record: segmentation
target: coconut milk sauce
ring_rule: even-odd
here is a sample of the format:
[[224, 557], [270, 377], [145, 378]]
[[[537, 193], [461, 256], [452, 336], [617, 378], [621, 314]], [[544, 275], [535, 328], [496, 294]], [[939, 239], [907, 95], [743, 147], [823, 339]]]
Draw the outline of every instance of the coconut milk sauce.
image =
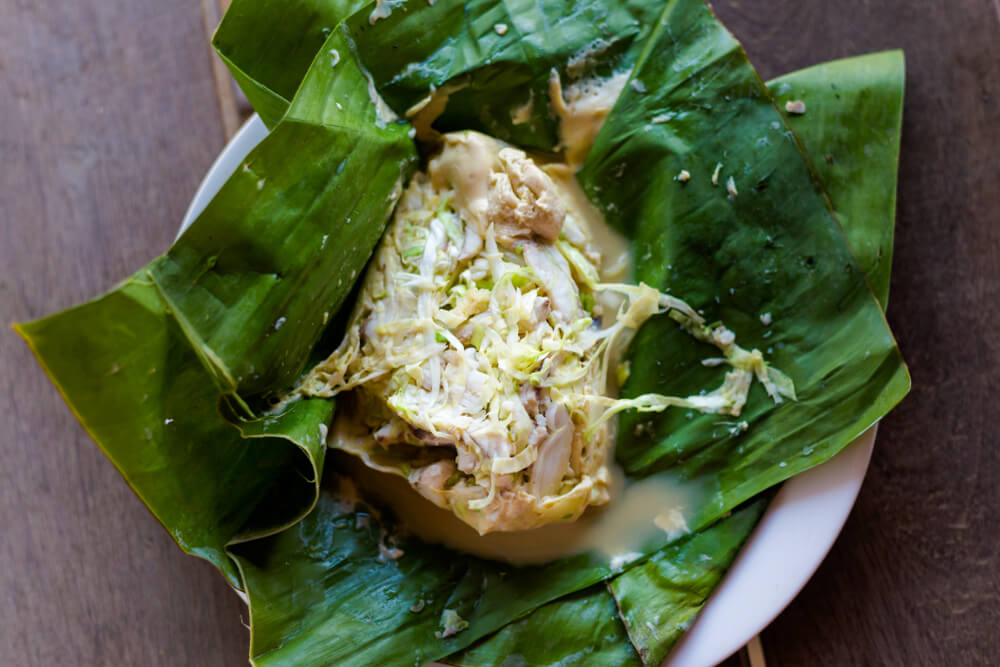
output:
[[663, 544], [688, 532], [687, 516], [691, 515], [699, 494], [677, 482], [657, 476], [637, 481], [627, 481], [618, 466], [613, 466], [612, 500], [604, 506], [590, 508], [576, 522], [554, 523], [526, 531], [496, 532], [481, 535], [449, 511], [436, 506], [414, 490], [402, 476], [374, 470], [352, 456], [346, 471], [361, 490], [362, 495], [388, 507], [394, 512], [405, 531], [426, 541], [485, 558], [523, 565], [548, 562], [559, 558], [592, 551], [606, 557], [611, 567], [617, 569], [647, 553], [650, 544]]

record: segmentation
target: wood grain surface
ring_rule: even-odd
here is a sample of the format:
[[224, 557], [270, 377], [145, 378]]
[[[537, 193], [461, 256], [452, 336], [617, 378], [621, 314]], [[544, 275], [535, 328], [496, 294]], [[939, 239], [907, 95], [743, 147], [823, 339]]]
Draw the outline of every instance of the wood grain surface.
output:
[[[762, 635], [769, 665], [981, 665], [1000, 663], [1000, 428], [1000, 4], [995, 0], [840, 0], [717, 0], [714, 7], [744, 45], [765, 78], [825, 60], [887, 48], [905, 48], [908, 68], [896, 249], [889, 318], [913, 373], [914, 391], [883, 423], [858, 505], [828, 558], [795, 602]], [[219, 16], [212, 0], [55, 0], [4, 0], [0, 13], [0, 323], [36, 318], [77, 303], [113, 286], [167, 246], [201, 177], [236, 125], [243, 107], [210, 51], [207, 34]], [[210, 566], [181, 553], [71, 416], [21, 341], [9, 329], [0, 336], [2, 442], [0, 446], [0, 661], [12, 665], [245, 665], [248, 641], [243, 606]]]

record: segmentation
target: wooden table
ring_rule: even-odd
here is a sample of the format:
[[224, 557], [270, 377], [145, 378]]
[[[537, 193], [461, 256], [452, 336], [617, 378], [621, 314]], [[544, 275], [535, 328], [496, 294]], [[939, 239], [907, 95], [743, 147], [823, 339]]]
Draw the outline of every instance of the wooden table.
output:
[[[841, 0], [718, 0], [715, 8], [744, 44], [765, 78], [824, 60], [893, 47], [906, 48], [908, 69], [896, 250], [889, 318], [913, 373], [913, 393], [884, 421], [859, 503], [827, 560], [791, 607], [763, 633], [764, 651], [771, 665], [989, 664], [1000, 660], [1000, 446], [1000, 70], [1000, 3], [996, 0]], [[80, 0], [51, 3], [8, 0], [0, 6], [0, 322], [31, 319], [83, 301], [127, 276], [168, 245], [199, 180], [240, 120], [233, 89], [208, 46], [208, 34], [220, 16], [214, 0]], [[208, 564], [182, 555], [70, 415], [24, 345], [9, 331], [0, 338], [3, 418], [0, 562], [0, 656], [9, 665], [238, 665], [246, 662], [248, 637], [243, 606]]]

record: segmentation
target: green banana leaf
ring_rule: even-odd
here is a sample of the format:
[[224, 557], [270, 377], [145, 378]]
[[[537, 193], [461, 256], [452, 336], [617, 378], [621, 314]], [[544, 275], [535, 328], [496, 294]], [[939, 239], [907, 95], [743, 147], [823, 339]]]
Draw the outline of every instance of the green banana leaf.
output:
[[565, 666], [587, 664], [626, 667], [639, 667], [643, 664], [625, 631], [615, 602], [604, 584], [599, 584], [580, 592], [572, 594], [541, 607], [525, 618], [512, 622], [490, 637], [462, 652], [446, 659], [447, 664], [463, 667]]
[[[615, 453], [629, 475], [667, 474], [703, 495], [687, 524], [704, 526], [757, 493], [833, 456], [883, 415], [909, 391], [909, 377], [883, 315], [796, 140], [736, 41], [701, 2], [671, 2], [645, 48], [627, 86], [605, 123], [579, 176], [586, 191], [605, 212], [609, 222], [634, 241], [635, 278], [681, 296], [710, 321], [721, 320], [742, 338], [744, 347], [757, 347], [796, 383], [797, 400], [776, 404], [756, 385], [740, 418], [750, 427], [741, 434], [715, 416], [675, 410], [657, 415], [624, 414]], [[688, 343], [685, 334], [667, 317], [658, 317], [642, 328], [630, 350], [632, 372], [622, 392], [626, 397], [651, 392], [683, 396], [718, 383], [720, 371], [700, 363], [711, 352]], [[674, 178], [682, 169], [693, 175], [685, 184]]]
[[[78, 418], [185, 552], [210, 560], [236, 586], [243, 586], [225, 546], [274, 532], [298, 521], [316, 502], [326, 449], [323, 434], [333, 415], [333, 402], [317, 399], [294, 404], [282, 412], [257, 419], [250, 405], [261, 392], [297, 376], [326, 324], [336, 314], [368, 258], [415, 162], [415, 150], [403, 126], [378, 126], [372, 105], [354, 102], [349, 119], [304, 111], [278, 126], [245, 160], [190, 228], [167, 252], [104, 297], [18, 328]], [[353, 100], [367, 100], [367, 82], [354, 60], [346, 56], [335, 80], [325, 79], [319, 96], [332, 92]]]
[[[123, 287], [89, 304], [21, 328], [77, 415], [186, 550], [211, 559], [234, 581], [233, 566], [222, 551], [228, 544], [250, 601], [253, 660], [259, 664], [403, 664], [446, 656], [565, 595], [582, 591], [617, 573], [600, 554], [584, 554], [542, 566], [515, 569], [400, 537], [401, 559], [385, 559], [380, 547], [391, 520], [317, 492], [318, 479], [339, 467], [324, 462], [320, 442], [295, 442], [326, 425], [333, 405], [321, 400], [273, 417], [255, 418], [268, 396], [293, 382], [350, 292], [415, 162], [407, 124], [380, 119], [368, 99], [368, 77], [399, 114], [439, 87], [452, 95], [437, 128], [474, 127], [537, 149], [556, 145], [556, 127], [545, 102], [550, 69], [562, 71], [581, 50], [601, 44], [590, 67], [592, 75], [635, 64], [634, 78], [606, 123], [581, 179], [611, 220], [636, 242], [636, 274], [724, 318], [746, 345], [775, 345], [773, 359], [800, 387], [800, 402], [774, 407], [756, 392], [748, 409], [749, 433], [732, 437], [729, 426], [680, 414], [651, 420], [640, 437], [626, 418], [618, 456], [634, 475], [659, 474], [686, 486], [693, 499], [686, 524], [697, 532], [763, 489], [829, 457], [900, 399], [909, 383], [890, 333], [801, 153], [743, 53], [700, 2], [681, 0], [667, 5], [597, 3], [460, 3], [399, 2], [388, 17], [372, 23], [370, 5], [324, 34], [324, 18], [270, 25], [274, 45], [295, 49], [295, 26], [314, 26], [282, 83], [261, 81], [281, 70], [262, 61], [250, 68], [235, 51], [230, 63], [246, 69], [242, 80], [281, 120], [174, 247]], [[705, 352], [662, 320], [643, 328], [632, 351], [633, 376], [625, 391], [713, 385], [717, 374], [697, 365]], [[731, 150], [749, 177], [761, 176], [752, 192], [728, 202], [707, 184], [710, 150]], [[151, 418], [173, 419], [166, 408], [188, 411], [180, 438], [153, 430]], [[285, 101], [319, 35], [327, 35], [289, 106]], [[453, 636], [435, 637], [450, 609], [469, 625]], [[683, 186], [668, 179], [683, 155], [697, 177]], [[141, 375], [166, 357], [171, 369], [167, 386]], [[349, 5], [308, 4], [332, 23]], [[510, 111], [535, 98], [530, 121], [516, 124]], [[773, 308], [776, 326], [766, 331], [759, 319], [762, 304]], [[179, 475], [199, 491], [178, 503]], [[663, 536], [643, 546], [647, 556], [669, 543]], [[229, 36], [251, 49], [259, 34], [238, 35]], [[628, 181], [641, 159], [646, 165], [640, 184]], [[668, 129], [653, 119], [680, 110]], [[665, 354], [656, 337], [663, 335], [677, 344]], [[682, 371], [665, 378], [654, 371], [659, 366]], [[774, 137], [745, 146], [769, 127]], [[755, 261], [762, 284], [747, 282]], [[154, 404], [143, 411], [141, 397], [149, 394]], [[787, 456], [792, 447], [804, 447], [801, 457]], [[667, 263], [653, 261], [652, 244]], [[734, 292], [715, 294], [717, 283]]]
[[[887, 304], [895, 208], [896, 183], [901, 129], [905, 65], [902, 51], [889, 51], [830, 62], [782, 76], [766, 84], [780, 99], [807, 99], [807, 114], [788, 117], [817, 170], [862, 269], [868, 276], [882, 305]], [[657, 556], [611, 580], [610, 585], [632, 641], [649, 665], [658, 665], [680, 637], [686, 625], [704, 605], [713, 587], [738, 552], [710, 553], [711, 561], [687, 561], [687, 568], [675, 572], [673, 562]], [[754, 523], [743, 524], [748, 535]]]
[[273, 128], [282, 117], [321, 45], [326, 41], [335, 26], [367, 2], [356, 0], [298, 0], [294, 2], [271, 2], [263, 0], [233, 0], [213, 37], [213, 45], [254, 108], [269, 128]]
[[[903, 52], [893, 51], [839, 60], [792, 73], [767, 83], [768, 90], [789, 100], [807, 97], [808, 114], [789, 117], [811, 161], [815, 164], [860, 265], [872, 283], [881, 304], [887, 303], [904, 81]], [[501, 665], [511, 655], [529, 665], [554, 665], [587, 654], [589, 647], [600, 647], [601, 655], [613, 645], [596, 641], [595, 637], [620, 637], [624, 631], [599, 615], [615, 600], [630, 637], [646, 664], [658, 665], [691, 623], [753, 529], [758, 515], [742, 510], [687, 538], [683, 543], [665, 548], [645, 563], [609, 580], [610, 592], [601, 586], [548, 604], [447, 661], [470, 667]], [[606, 655], [600, 664], [629, 664], [627, 657]], [[729, 543], [713, 540], [710, 534], [724, 531]], [[693, 553], [692, 542], [708, 547]], [[552, 646], [551, 637], [561, 638]], [[828, 161], [827, 155], [841, 156]]]
[[199, 361], [183, 331], [148, 275], [147, 267], [105, 296], [58, 314], [17, 327], [90, 435], [96, 440], [133, 489], [185, 551], [214, 563], [234, 586], [242, 586], [233, 563], [224, 551], [227, 544], [242, 538], [261, 499], [277, 488], [284, 497], [283, 510], [256, 517], [251, 532], [259, 535], [285, 527], [306, 514], [316, 498], [318, 481], [314, 473], [303, 477], [298, 471], [321, 468], [325, 450], [317, 425], [330, 421], [333, 405], [319, 400], [307, 401], [265, 421], [245, 423], [244, 429], [253, 429], [253, 440], [246, 440], [217, 410], [218, 391]]
[[631, 640], [645, 665], [658, 665], [700, 612], [707, 598], [726, 572], [766, 508], [770, 498], [765, 496], [753, 501], [707, 529], [661, 551], [648, 560], [611, 581], [609, 585]]
[[[442, 130], [476, 129], [523, 146], [549, 150], [558, 143], [556, 122], [548, 112], [548, 81], [551, 68], [563, 69], [574, 56], [593, 48], [595, 57], [578, 62], [576, 76], [630, 66], [636, 60], [639, 46], [662, 11], [662, 3], [650, 0], [610, 3], [603, 0], [562, 0], [546, 2], [478, 0], [471, 2], [411, 0], [385, 3], [392, 13], [372, 23], [372, 3], [345, 20], [344, 32], [350, 34], [360, 57], [385, 100], [401, 115], [431, 92], [448, 84], [449, 104], [434, 126]], [[325, 2], [291, 3], [278, 7], [265, 0], [236, 0], [216, 33], [213, 44], [268, 126], [280, 118], [305, 70], [305, 55], [324, 49], [318, 35], [329, 34], [350, 3]], [[532, 117], [525, 122], [516, 123], [511, 112], [534, 100]], [[507, 27], [503, 36], [495, 30], [500, 25]], [[286, 21], [288, 28], [274, 29]]]
[[[354, 100], [338, 118], [322, 109], [283, 121], [238, 169], [195, 222], [151, 269], [152, 277], [222, 391], [250, 396], [290, 385], [299, 374], [330, 318], [338, 312], [376, 243], [414, 163], [415, 150], [402, 125], [377, 126], [367, 96], [367, 82], [346, 57], [318, 94], [342, 95]], [[360, 115], [363, 102], [370, 113]]]
[[[638, 50], [662, 11], [662, 3], [649, 0], [610, 3], [603, 0], [552, 0], [542, 3], [531, 0], [485, 0], [436, 2], [429, 8], [425, 0], [407, 0], [396, 5], [389, 16], [371, 24], [367, 7], [345, 20], [345, 26], [356, 37], [358, 53], [386, 101], [401, 114], [426, 98], [433, 89], [448, 92], [448, 104], [433, 126], [442, 131], [472, 128], [525, 147], [550, 150], [558, 144], [557, 123], [548, 110], [549, 77], [553, 68], [574, 78], [591, 74], [608, 75], [612, 70], [630, 67], [638, 55]], [[530, 118], [525, 122], [516, 121], [516, 110], [530, 104]], [[508, 26], [502, 35], [495, 30], [498, 25]], [[427, 35], [427, 25], [435, 25], [433, 35]]]
[[[345, 503], [336, 493], [344, 480], [331, 472], [316, 508], [298, 524], [278, 535], [233, 546], [231, 552], [239, 566], [249, 601], [252, 630], [251, 657], [256, 665], [366, 665], [421, 664], [447, 656], [564, 593], [581, 590], [607, 576], [608, 570], [588, 554], [536, 567], [520, 568], [467, 556], [404, 535], [380, 508]], [[442, 637], [445, 609], [454, 612], [469, 625], [453, 636]], [[381, 545], [403, 551], [398, 559], [387, 558]], [[329, 469], [343, 468], [335, 460]]]
[[[586, 664], [619, 665], [657, 665], [691, 623], [709, 594], [729, 567], [766, 508], [769, 497], [765, 494], [720, 521], [665, 548], [643, 563], [610, 580], [608, 587], [598, 586], [544, 605], [527, 617], [508, 625], [492, 636], [461, 653], [448, 659], [448, 663], [469, 667], [498, 667], [514, 664], [540, 666]], [[654, 655], [649, 646], [663, 651]]]
[[801, 141], [825, 189], [857, 259], [883, 309], [888, 303], [902, 119], [905, 62], [901, 51], [889, 51], [828, 62], [775, 79], [767, 85], [781, 108], [789, 101], [800, 100], [806, 104], [806, 114], [788, 116], [789, 124]]

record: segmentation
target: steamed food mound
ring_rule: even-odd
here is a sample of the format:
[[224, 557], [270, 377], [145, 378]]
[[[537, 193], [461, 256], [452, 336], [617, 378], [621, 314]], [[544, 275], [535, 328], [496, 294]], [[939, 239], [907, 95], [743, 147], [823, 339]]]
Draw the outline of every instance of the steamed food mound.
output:
[[[759, 352], [741, 350], [725, 327], [709, 328], [685, 303], [649, 287], [600, 282], [608, 260], [594, 243], [592, 221], [570, 193], [566, 165], [540, 165], [522, 151], [473, 131], [444, 135], [442, 151], [409, 184], [368, 270], [341, 346], [306, 377], [297, 391], [303, 395], [342, 396], [332, 438], [333, 444], [360, 456], [369, 467], [405, 476], [414, 489], [437, 505], [446, 508], [480, 532], [520, 530], [578, 518], [588, 506], [608, 503], [613, 436], [611, 416], [622, 409], [659, 410], [674, 405], [738, 415], [754, 375], [777, 401], [791, 393], [790, 381], [765, 363]], [[719, 347], [724, 357], [709, 361], [732, 365], [724, 383], [715, 392], [684, 398], [648, 395], [628, 400], [613, 399], [614, 379], [626, 371], [615, 359], [631, 333], [652, 315], [668, 310], [694, 336]]]

